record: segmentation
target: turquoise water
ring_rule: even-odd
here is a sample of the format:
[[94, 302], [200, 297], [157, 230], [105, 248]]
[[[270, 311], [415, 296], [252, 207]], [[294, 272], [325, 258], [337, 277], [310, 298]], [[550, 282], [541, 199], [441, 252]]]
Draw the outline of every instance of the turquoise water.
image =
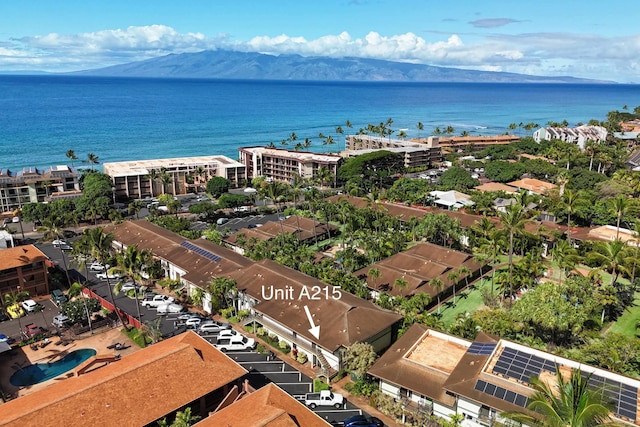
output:
[[[506, 132], [510, 123], [531, 122], [543, 125], [549, 121], [587, 122], [591, 119], [605, 120], [608, 112], [627, 105], [630, 110], [640, 104], [640, 85], [443, 83], [261, 81], [119, 78], [68, 76], [2, 76], [0, 82], [0, 169], [17, 169], [30, 166], [41, 167], [71, 163], [64, 154], [71, 149], [83, 160], [89, 152], [97, 155], [101, 162], [221, 154], [237, 159], [239, 147], [273, 143], [279, 146], [295, 131], [299, 142], [311, 138], [311, 151], [338, 151], [344, 147], [344, 136], [334, 131], [340, 124], [348, 134], [393, 118], [392, 131], [404, 130], [408, 137], [427, 136], [437, 127], [453, 126], [457, 135], [464, 131], [472, 135], [492, 135]], [[337, 145], [323, 146], [318, 133], [333, 137]], [[422, 122], [425, 130], [418, 131], [417, 122]], [[351, 130], [344, 125], [347, 120], [354, 126]]]
[[15, 386], [28, 386], [40, 383], [54, 378], [76, 367], [91, 357], [97, 354], [96, 350], [92, 349], [80, 349], [72, 352], [56, 362], [48, 363], [40, 363], [28, 366], [14, 373], [10, 379], [10, 383]]

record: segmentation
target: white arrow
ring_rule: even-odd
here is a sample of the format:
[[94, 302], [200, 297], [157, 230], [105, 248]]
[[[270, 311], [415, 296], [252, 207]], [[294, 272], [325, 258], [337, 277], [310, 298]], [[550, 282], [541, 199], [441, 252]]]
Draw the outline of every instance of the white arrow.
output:
[[309, 308], [305, 304], [304, 309], [308, 318], [311, 327], [308, 331], [317, 339], [319, 339], [320, 328], [319, 324], [318, 326], [315, 325], [311, 314]]

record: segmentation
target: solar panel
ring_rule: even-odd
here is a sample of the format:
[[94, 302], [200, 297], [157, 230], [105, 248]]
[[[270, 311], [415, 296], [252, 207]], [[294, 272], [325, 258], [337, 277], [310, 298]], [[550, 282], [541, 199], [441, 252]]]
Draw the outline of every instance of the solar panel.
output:
[[183, 247], [194, 252], [195, 253], [215, 262], [219, 262], [223, 258], [205, 249], [199, 247], [188, 241], [185, 241], [181, 243]]
[[[596, 390], [601, 390], [606, 399], [610, 400], [614, 407], [613, 412], [617, 415], [636, 422], [638, 406], [638, 388], [620, 382], [615, 380], [592, 374], [589, 378], [589, 385]], [[588, 377], [588, 373], [582, 372], [583, 377]]]
[[526, 396], [485, 381], [483, 380], [477, 380], [475, 387], [475, 389], [486, 394], [493, 396], [497, 398], [519, 406], [523, 408], [527, 406], [528, 400], [527, 396]]
[[491, 355], [496, 347], [496, 343], [489, 343], [473, 342], [467, 351], [468, 354], [481, 355]]
[[555, 363], [534, 355], [508, 347], [505, 347], [499, 357], [493, 368], [493, 373], [500, 374], [519, 381], [528, 383], [532, 376], [539, 376], [543, 369], [555, 374]]

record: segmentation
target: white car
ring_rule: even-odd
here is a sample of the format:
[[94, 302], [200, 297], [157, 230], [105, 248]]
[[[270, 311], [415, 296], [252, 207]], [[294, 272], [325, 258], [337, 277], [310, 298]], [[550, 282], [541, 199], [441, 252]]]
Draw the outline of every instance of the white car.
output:
[[141, 290], [141, 286], [136, 284], [133, 284], [135, 283], [130, 281], [125, 283], [121, 286], [120, 291], [124, 293], [134, 290], [134, 289], [139, 292]]
[[[101, 272], [105, 270], [105, 266], [104, 266], [100, 263], [96, 262], [92, 262], [88, 267], [89, 270], [92, 271], [96, 271]], [[109, 268], [111, 267], [108, 265], [106, 265], [107, 270]]]
[[163, 315], [171, 313], [178, 313], [183, 312], [184, 308], [182, 305], [174, 303], [166, 303], [168, 304], [163, 304], [158, 306], [157, 309], [157, 315]]
[[241, 334], [235, 330], [233, 329], [224, 329], [219, 332], [218, 337], [219, 338], [237, 336], [241, 336]]
[[198, 334], [211, 334], [218, 333], [223, 330], [231, 328], [231, 325], [217, 322], [213, 321], [207, 321], [202, 323], [201, 323], [198, 329]]
[[107, 273], [107, 272], [104, 272], [96, 274], [96, 277], [101, 280], [107, 280], [107, 279], [111, 280], [115, 280], [121, 278], [121, 275], [116, 273], [110, 274]]
[[56, 239], [52, 241], [53, 246], [57, 246], [68, 245], [68, 243], [64, 240], [60, 239]]
[[236, 336], [219, 337], [216, 342], [215, 347], [219, 350], [223, 352], [230, 351], [244, 351], [254, 349], [256, 346], [255, 340], [253, 338], [249, 338], [239, 335], [234, 335]]
[[52, 320], [52, 324], [57, 327], [61, 328], [69, 325], [70, 321], [70, 320], [66, 315], [62, 314], [57, 314], [59, 315], [54, 316]]
[[197, 329], [200, 325], [202, 323], [202, 319], [201, 319], [197, 317], [191, 317], [184, 322], [184, 325], [189, 329]]
[[35, 312], [39, 305], [33, 299], [29, 299], [24, 301], [23, 300], [22, 305], [23, 309], [27, 312]]

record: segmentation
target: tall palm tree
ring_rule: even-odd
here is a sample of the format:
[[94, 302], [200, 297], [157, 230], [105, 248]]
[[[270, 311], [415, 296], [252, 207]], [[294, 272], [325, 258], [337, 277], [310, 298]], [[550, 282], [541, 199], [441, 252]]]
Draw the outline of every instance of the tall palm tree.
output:
[[147, 179], [148, 178], [150, 182], [150, 185], [151, 197], [155, 197], [154, 188], [154, 183], [159, 180], [160, 176], [160, 171], [156, 169], [152, 169], [148, 171]]
[[560, 427], [587, 427], [613, 424], [610, 415], [612, 406], [605, 401], [604, 390], [593, 389], [589, 384], [590, 375], [585, 376], [577, 369], [572, 370], [570, 378], [566, 379], [562, 376], [562, 371], [557, 367], [555, 383], [548, 384], [536, 377], [531, 378], [531, 385], [535, 392], [529, 399], [527, 409], [536, 415], [526, 414], [522, 412], [504, 412], [500, 416], [531, 426]]
[[570, 189], [565, 189], [565, 190], [561, 197], [564, 208], [567, 213], [567, 240], [571, 242], [570, 231], [571, 215], [576, 209], [579, 206], [584, 202], [580, 191], [575, 192]]
[[111, 272], [119, 273], [127, 279], [131, 280], [134, 285], [134, 296], [135, 296], [138, 321], [142, 324], [138, 294], [136, 283], [142, 281], [143, 278], [141, 273], [147, 265], [151, 262], [153, 257], [151, 252], [148, 250], [138, 250], [137, 245], [132, 245], [127, 247], [125, 251], [117, 253], [117, 266], [112, 268]]
[[574, 269], [581, 259], [578, 255], [577, 250], [568, 242], [564, 240], [559, 240], [552, 251], [552, 256], [557, 263], [561, 270], [560, 275], [559, 283], [562, 284], [562, 279], [568, 275], [568, 273]]
[[[59, 217], [51, 216], [42, 220], [42, 224], [38, 229], [43, 232], [43, 239], [46, 241], [51, 241], [59, 239], [65, 234], [63, 229], [64, 225], [64, 217]], [[62, 260], [67, 280], [67, 286], [71, 283], [67, 265], [66, 256], [62, 248], [63, 245], [58, 245]]]
[[70, 287], [67, 294], [70, 299], [76, 297], [82, 298], [85, 310], [85, 314], [86, 314], [91, 335], [93, 334], [92, 326], [91, 315], [88, 310], [87, 304], [86, 303], [86, 299], [82, 291], [84, 287], [83, 285], [75, 281]]
[[173, 182], [173, 178], [169, 172], [164, 168], [161, 168], [159, 177], [158, 178], [160, 181], [162, 185], [162, 194], [166, 193], [167, 186]]
[[91, 165], [91, 169], [93, 172], [94, 168], [94, 165], [100, 163], [99, 158], [98, 156], [93, 153], [88, 153], [87, 155], [87, 159], [83, 162], [85, 162]]
[[510, 296], [512, 295], [513, 265], [514, 236], [522, 231], [527, 221], [524, 209], [521, 205], [522, 204], [514, 203], [507, 207], [506, 212], [500, 212], [499, 217], [504, 229], [509, 237], [508, 247], [509, 281]]
[[611, 278], [610, 285], [614, 286], [620, 271], [626, 272], [625, 261], [629, 248], [625, 243], [618, 239], [613, 241], [599, 242], [595, 246], [594, 251], [587, 254], [587, 258], [599, 264], [606, 270], [611, 273]]
[[400, 295], [402, 298], [403, 294], [403, 291], [408, 287], [409, 283], [404, 277], [399, 277], [394, 280], [394, 287], [397, 287], [400, 291]]
[[74, 167], [74, 163], [73, 162], [78, 159], [78, 157], [75, 153], [74, 150], [71, 149], [67, 151], [65, 155], [71, 162], [72, 169]]
[[[114, 235], [110, 233], [104, 233], [103, 227], [95, 227], [97, 228], [86, 229], [85, 231], [87, 238], [90, 254], [96, 261], [102, 265], [103, 271], [107, 272], [107, 263], [112, 247]], [[115, 298], [108, 274], [106, 275], [107, 286], [117, 317], [125, 329], [129, 330], [128, 326], [124, 321], [116, 304]]]
[[455, 306], [456, 294], [456, 285], [459, 279], [459, 272], [456, 270], [452, 269], [448, 274], [447, 276], [448, 280], [452, 283], [453, 287], [453, 303]]
[[430, 280], [429, 284], [434, 290], [437, 294], [438, 308], [438, 314], [440, 314], [441, 303], [440, 302], [440, 295], [445, 288], [446, 287], [444, 283], [441, 279], [436, 277]]
[[617, 218], [616, 227], [616, 239], [620, 238], [619, 237], [621, 219], [628, 209], [629, 205], [629, 200], [627, 196], [623, 195], [620, 195], [613, 200], [610, 209], [614, 213], [615, 213]]
[[368, 271], [368, 276], [373, 280], [374, 284], [374, 289], [378, 290], [377, 289], [377, 281], [381, 274], [380, 270], [377, 268], [370, 268]]
[[134, 213], [136, 217], [136, 219], [139, 219], [139, 214], [142, 208], [143, 208], [143, 204], [142, 201], [138, 200], [133, 200], [128, 206], [128, 210], [129, 214]]
[[423, 130], [424, 130], [424, 126], [422, 122], [418, 122], [417, 124], [418, 136], [418, 140], [420, 137], [420, 135]]

